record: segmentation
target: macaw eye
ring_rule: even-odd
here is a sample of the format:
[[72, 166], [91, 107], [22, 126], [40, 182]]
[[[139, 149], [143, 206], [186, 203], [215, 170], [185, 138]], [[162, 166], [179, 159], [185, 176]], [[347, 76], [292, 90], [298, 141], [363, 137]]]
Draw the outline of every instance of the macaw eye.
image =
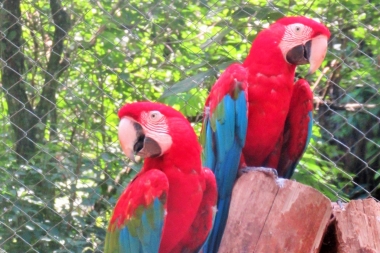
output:
[[292, 24], [285, 26], [285, 32], [282, 41], [285, 41], [286, 43], [290, 43], [289, 47], [290, 46], [292, 47], [299, 44], [304, 43], [311, 38], [312, 30], [309, 26], [304, 25], [300, 23], [294, 23], [296, 24]]
[[302, 34], [305, 29], [305, 25], [298, 23], [293, 24], [289, 25], [290, 30], [291, 29], [293, 33], [297, 35], [298, 34]]
[[149, 119], [154, 122], [154, 121], [158, 121], [164, 116], [158, 111], [153, 111], [149, 112]]
[[158, 111], [144, 111], [141, 115], [141, 122], [143, 126], [151, 131], [154, 131], [162, 133], [167, 133], [168, 129], [167, 121], [165, 115]]

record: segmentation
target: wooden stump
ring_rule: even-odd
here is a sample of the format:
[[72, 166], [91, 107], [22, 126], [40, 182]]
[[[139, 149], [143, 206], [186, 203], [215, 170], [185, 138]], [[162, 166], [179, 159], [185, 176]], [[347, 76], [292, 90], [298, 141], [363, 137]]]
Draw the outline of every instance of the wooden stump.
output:
[[285, 180], [282, 189], [278, 186], [272, 177], [261, 172], [254, 171], [242, 175], [235, 184], [233, 191], [228, 220], [219, 251], [221, 253], [233, 253], [254, 252], [258, 253], [287, 252], [291, 253], [296, 252], [308, 253], [309, 252], [318, 252], [320, 247], [322, 238], [331, 216], [331, 205], [329, 199], [311, 187], [303, 185], [294, 181]]
[[335, 232], [337, 248], [338, 253], [380, 253], [380, 204], [373, 199], [365, 199], [363, 200], [353, 200], [346, 204], [342, 204], [340, 205], [333, 203], [333, 214], [335, 218]]

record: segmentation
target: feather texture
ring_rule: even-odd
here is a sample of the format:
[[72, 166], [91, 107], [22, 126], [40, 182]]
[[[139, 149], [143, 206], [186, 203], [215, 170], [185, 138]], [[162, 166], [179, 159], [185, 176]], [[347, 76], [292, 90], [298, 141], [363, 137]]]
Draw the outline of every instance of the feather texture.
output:
[[295, 84], [290, 105], [290, 109], [286, 121], [284, 129], [284, 134], [282, 148], [277, 170], [280, 177], [290, 178], [292, 175], [298, 163], [306, 149], [310, 141], [313, 122], [312, 116], [313, 104], [313, 95], [308, 82], [304, 79], [299, 79]]
[[168, 180], [166, 176], [162, 171], [153, 169], [137, 176], [129, 185], [122, 194], [115, 207], [108, 229], [105, 245], [105, 252], [109, 253], [130, 252], [158, 252], [165, 216], [168, 190], [169, 186]]
[[123, 151], [129, 157], [133, 159], [135, 153], [143, 155], [145, 159], [142, 170], [128, 186], [119, 199], [113, 212], [106, 236], [105, 253], [127, 252], [168, 253], [195, 252], [202, 246], [211, 229], [215, 209], [217, 194], [215, 176], [209, 169], [201, 167], [201, 149], [194, 131], [190, 124], [182, 114], [172, 108], [162, 104], [147, 102], [137, 102], [123, 106], [119, 112], [120, 121], [119, 128], [119, 137]]
[[215, 218], [215, 225], [204, 247], [204, 253], [217, 252], [226, 224], [233, 185], [237, 177], [239, 168], [250, 167], [269, 167], [277, 170], [280, 176], [290, 178], [310, 139], [312, 123], [312, 93], [306, 81], [302, 79], [294, 84], [295, 72], [297, 65], [310, 63], [309, 73], [314, 72], [321, 64], [327, 51], [327, 43], [330, 33], [325, 26], [311, 19], [303, 17], [284, 17], [274, 23], [268, 28], [258, 33], [252, 44], [249, 54], [243, 63], [230, 65], [215, 83], [206, 101], [201, 140], [203, 147], [203, 165], [211, 168], [215, 174], [218, 188], [218, 211]]
[[221, 234], [217, 231], [223, 231], [225, 226], [231, 198], [232, 188], [236, 178], [242, 149], [244, 145], [247, 128], [247, 79], [247, 74], [244, 68], [238, 64], [234, 64], [227, 68], [211, 91], [214, 96], [209, 96], [209, 100], [206, 103], [205, 115], [200, 140], [203, 147], [203, 165], [212, 168], [216, 178], [218, 190], [218, 200], [217, 204], [218, 214], [214, 222], [213, 230], [204, 247], [205, 252], [212, 252], [214, 248], [218, 248], [221, 240]]

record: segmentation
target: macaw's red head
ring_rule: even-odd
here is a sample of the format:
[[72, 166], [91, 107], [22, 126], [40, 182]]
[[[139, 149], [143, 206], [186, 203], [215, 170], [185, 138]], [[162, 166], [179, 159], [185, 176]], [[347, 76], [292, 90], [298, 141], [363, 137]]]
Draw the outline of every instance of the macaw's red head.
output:
[[298, 65], [306, 64], [310, 63], [309, 73], [313, 73], [321, 64], [327, 52], [327, 43], [330, 36], [330, 32], [323, 24], [308, 18], [300, 16], [301, 17], [285, 17], [278, 20], [267, 29], [264, 30], [259, 33], [254, 41], [249, 55], [244, 63], [246, 67], [258, 61], [262, 64], [266, 64], [276, 66], [283, 67], [284, 63], [294, 67]]
[[[118, 134], [122, 149], [126, 156], [134, 161], [134, 156], [138, 155], [144, 158], [161, 156], [169, 151], [174, 147], [173, 143], [179, 143], [183, 144], [189, 142], [195, 142], [198, 146], [196, 136], [191, 126], [185, 117], [181, 113], [170, 107], [159, 103], [145, 102], [135, 102], [123, 106], [119, 111], [118, 115], [120, 119]], [[193, 143], [189, 145], [195, 145]]]

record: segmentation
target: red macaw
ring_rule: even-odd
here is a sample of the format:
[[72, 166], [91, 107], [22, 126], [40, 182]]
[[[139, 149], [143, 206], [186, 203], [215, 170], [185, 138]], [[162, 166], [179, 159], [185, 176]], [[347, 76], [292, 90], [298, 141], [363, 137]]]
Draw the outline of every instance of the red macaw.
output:
[[216, 177], [218, 189], [218, 211], [216, 215], [214, 227], [204, 248], [204, 253], [217, 252], [226, 223], [232, 190], [239, 168], [252, 167], [269, 167], [277, 170], [279, 176], [290, 178], [310, 139], [312, 123], [312, 102], [313, 96], [307, 81], [302, 79], [294, 83], [296, 65], [310, 64], [309, 73], [313, 73], [321, 64], [327, 51], [327, 43], [331, 33], [325, 26], [311, 19], [303, 17], [285, 17], [275, 22], [267, 29], [261, 31], [253, 42], [250, 52], [243, 64], [236, 63], [229, 66], [213, 86], [205, 105], [204, 119], [201, 135], [203, 165], [212, 169]]
[[162, 104], [147, 102], [137, 102], [123, 106], [119, 112], [120, 123], [118, 132], [122, 149], [128, 158], [134, 161], [134, 153], [145, 158], [142, 170], [136, 176], [123, 192], [118, 201], [113, 212], [107, 232], [105, 243], [105, 253], [127, 252], [166, 253], [195, 252], [200, 249], [211, 229], [214, 215], [216, 211], [217, 194], [215, 177], [211, 170], [201, 167], [201, 148], [193, 129], [189, 123], [182, 114], [172, 108]]

